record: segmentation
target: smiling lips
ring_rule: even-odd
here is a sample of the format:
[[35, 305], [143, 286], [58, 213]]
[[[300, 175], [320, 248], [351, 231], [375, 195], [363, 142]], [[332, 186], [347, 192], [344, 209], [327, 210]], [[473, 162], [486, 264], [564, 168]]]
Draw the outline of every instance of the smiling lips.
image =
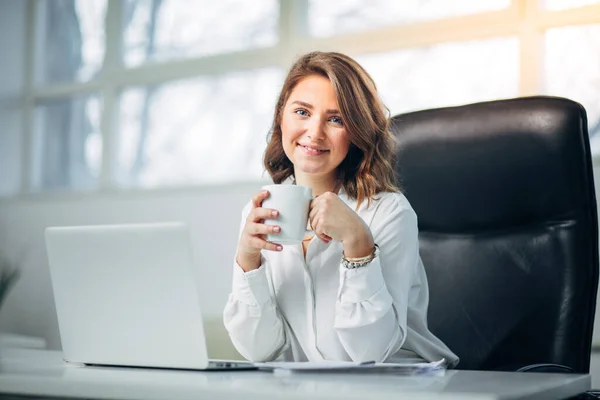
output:
[[299, 144], [298, 145], [299, 147], [303, 148], [306, 154], [315, 156], [325, 154], [329, 152], [329, 150], [325, 149], [321, 149], [305, 145]]

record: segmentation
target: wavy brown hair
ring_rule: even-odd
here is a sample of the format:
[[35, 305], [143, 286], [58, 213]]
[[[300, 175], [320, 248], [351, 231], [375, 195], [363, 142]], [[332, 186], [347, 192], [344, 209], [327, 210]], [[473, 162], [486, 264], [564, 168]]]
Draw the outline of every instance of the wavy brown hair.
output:
[[369, 203], [377, 193], [385, 191], [398, 191], [394, 169], [395, 158], [394, 153], [395, 140], [389, 129], [389, 111], [380, 99], [373, 79], [356, 61], [346, 55], [334, 52], [311, 52], [299, 58], [292, 66], [286, 78], [276, 104], [273, 122], [268, 138], [268, 142], [264, 157], [264, 166], [275, 183], [279, 184], [294, 174], [294, 167], [283, 150], [281, 125], [283, 109], [292, 91], [302, 79], [312, 75], [319, 75], [328, 79], [333, 87], [350, 143], [348, 154], [337, 169], [338, 184], [342, 186], [349, 197], [356, 200], [359, 206], [366, 199]]

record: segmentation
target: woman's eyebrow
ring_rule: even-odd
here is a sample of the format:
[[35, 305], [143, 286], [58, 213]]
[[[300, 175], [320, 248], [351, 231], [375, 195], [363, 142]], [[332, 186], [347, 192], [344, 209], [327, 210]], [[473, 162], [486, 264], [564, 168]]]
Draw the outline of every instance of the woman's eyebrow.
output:
[[[311, 104], [301, 101], [297, 100], [292, 103], [293, 104], [297, 104], [304, 107], [309, 109], [313, 109], [314, 108]], [[340, 114], [340, 111], [336, 109], [329, 109], [325, 111], [328, 114]]]

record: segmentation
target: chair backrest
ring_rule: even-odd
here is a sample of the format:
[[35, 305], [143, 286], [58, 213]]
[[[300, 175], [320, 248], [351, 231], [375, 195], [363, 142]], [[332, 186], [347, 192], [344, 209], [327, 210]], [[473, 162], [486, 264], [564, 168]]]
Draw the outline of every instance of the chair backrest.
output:
[[582, 105], [566, 99], [549, 97], [531, 97], [412, 112], [392, 118], [392, 133], [397, 137], [397, 170], [401, 187], [419, 217], [420, 249], [430, 285], [429, 326], [461, 359], [459, 369], [509, 369], [536, 363], [555, 363], [571, 367], [575, 372], [588, 373], [598, 280], [598, 221], [586, 115]]

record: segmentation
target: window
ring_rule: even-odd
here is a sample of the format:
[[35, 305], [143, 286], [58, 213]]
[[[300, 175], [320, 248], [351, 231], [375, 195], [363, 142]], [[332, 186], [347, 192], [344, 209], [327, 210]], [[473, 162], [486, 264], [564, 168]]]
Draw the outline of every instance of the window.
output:
[[509, 6], [511, 0], [488, 0], [484, 1], [464, 0], [406, 0], [400, 1], [378, 0], [309, 0], [309, 31], [316, 36], [330, 36], [342, 33], [357, 32], [399, 24], [401, 25], [479, 13], [489, 11], [499, 10]]
[[18, 193], [21, 185], [21, 156], [23, 145], [21, 131], [22, 133], [22, 112], [17, 108], [5, 108], [0, 110], [0, 170], [3, 176], [0, 180], [0, 196], [6, 196]]
[[209, 183], [255, 179], [262, 174], [262, 157], [279, 86], [283, 78], [280, 69], [264, 69], [207, 77], [202, 77], [143, 88], [127, 88], [121, 98], [121, 110], [119, 144], [119, 183], [125, 186], [135, 186], [150, 187], [191, 183]]
[[392, 115], [404, 112], [427, 108], [456, 105], [472, 102], [514, 97], [518, 95], [518, 41], [514, 38], [496, 38], [486, 40], [450, 43], [366, 56], [356, 58], [375, 80], [383, 100]]
[[163, 61], [203, 56], [240, 50], [272, 46], [277, 42], [277, 15], [278, 5], [276, 0], [255, 0], [251, 1], [237, 0], [128, 0], [125, 8], [124, 55], [126, 65], [135, 66], [150, 61]]
[[24, 50], [26, 46], [25, 41], [26, 32], [24, 23], [26, 16], [26, 2], [13, 2], [7, 3], [5, 1], [2, 5], [4, 12], [0, 12], [0, 52], [4, 55], [12, 55], [2, 57], [2, 73], [0, 73], [0, 108], [3, 101], [16, 99], [22, 94], [23, 88], [25, 65], [24, 66], [25, 54]]
[[592, 149], [594, 153], [600, 154], [600, 24], [584, 25], [551, 29], [546, 32], [545, 43], [546, 50], [544, 62], [545, 71], [542, 92], [550, 94], [564, 96], [578, 101], [586, 108], [588, 117], [588, 125]]
[[566, 9], [579, 7], [587, 5], [595, 4], [600, 3], [600, 0], [543, 0], [544, 5], [546, 9], [553, 10], [562, 10]]
[[22, 169], [24, 144], [23, 137], [23, 104], [25, 47], [26, 30], [24, 22], [26, 17], [26, 2], [3, 2], [0, 14], [0, 54], [9, 55], [2, 58], [2, 71], [0, 75], [0, 171], [2, 171], [2, 179], [0, 179], [0, 196], [10, 196], [20, 193], [23, 173]]
[[343, 0], [29, 0], [3, 2], [0, 17], [0, 52], [12, 55], [4, 60], [0, 83], [0, 167], [11, 174], [0, 182], [0, 196], [60, 190], [146, 189], [267, 179], [261, 166], [274, 105], [286, 71], [297, 56], [311, 50], [336, 50], [355, 57], [372, 75], [391, 113], [537, 94], [565, 96], [583, 104], [587, 110], [593, 153], [600, 158], [600, 0]]
[[37, 80], [41, 82], [84, 81], [94, 78], [101, 70], [105, 53], [105, 29], [104, 22], [106, 18], [107, 0], [57, 0], [52, 2], [44, 1], [38, 1], [38, 16], [40, 23], [38, 31], [36, 69]]
[[101, 164], [102, 148], [102, 141], [99, 128], [101, 111], [101, 102], [97, 95], [89, 95], [70, 98], [66, 100], [58, 100], [41, 103], [35, 108], [35, 150], [34, 159], [39, 163], [35, 166], [32, 185], [34, 190], [70, 188], [79, 189], [89, 189], [97, 187]]

